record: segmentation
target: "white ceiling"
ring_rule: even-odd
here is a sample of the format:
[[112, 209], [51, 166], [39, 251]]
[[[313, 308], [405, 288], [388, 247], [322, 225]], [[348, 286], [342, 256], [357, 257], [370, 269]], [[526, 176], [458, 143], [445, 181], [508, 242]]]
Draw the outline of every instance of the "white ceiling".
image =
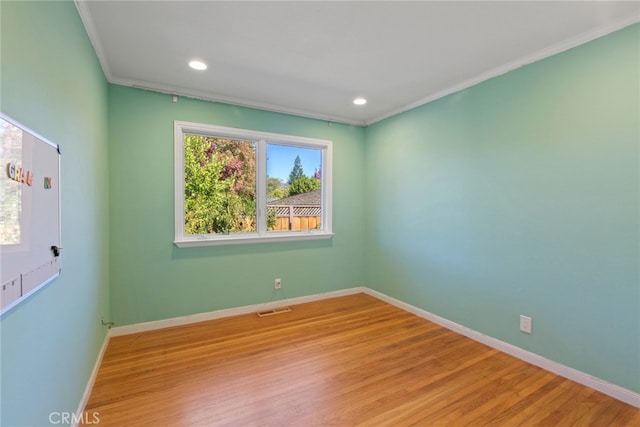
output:
[[[554, 54], [640, 21], [640, 2], [530, 1], [469, 2], [399, 1], [300, 1], [292, 2], [256, 1], [76, 1], [77, 7], [108, 80], [113, 83], [359, 125], [369, 124], [531, 62]], [[186, 64], [195, 57], [209, 64], [206, 71], [192, 71]], [[358, 107], [351, 104], [355, 96], [367, 97], [368, 105]]]

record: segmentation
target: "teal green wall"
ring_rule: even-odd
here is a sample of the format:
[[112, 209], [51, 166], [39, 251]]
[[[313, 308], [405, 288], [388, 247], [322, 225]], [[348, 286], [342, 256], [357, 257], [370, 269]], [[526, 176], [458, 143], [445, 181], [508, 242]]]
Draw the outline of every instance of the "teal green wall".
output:
[[[364, 285], [364, 129], [275, 113], [184, 98], [175, 103], [169, 95], [112, 85], [109, 92], [110, 143], [109, 148], [110, 190], [110, 217], [111, 307], [112, 319], [118, 326], [259, 303]], [[332, 140], [334, 153], [334, 194], [333, 225], [335, 236], [330, 240], [239, 245], [198, 248], [177, 248], [174, 244], [174, 155], [173, 120], [187, 121]], [[274, 295], [273, 284], [274, 278], [282, 278], [283, 291]]]
[[[107, 84], [72, 2], [0, 2], [1, 28], [0, 110], [62, 146], [62, 208], [63, 276], [0, 319], [1, 361], [0, 422], [3, 426], [46, 425], [50, 411], [75, 411], [106, 333], [99, 320], [106, 317], [123, 325], [365, 285], [486, 334], [640, 393], [640, 226], [640, 117], [640, 29], [637, 25], [386, 120], [365, 129], [263, 111], [182, 98], [174, 104], [170, 96]], [[191, 121], [334, 140], [334, 232], [333, 240], [177, 249], [173, 241], [173, 120]], [[518, 314], [533, 316], [534, 333], [528, 336], [518, 331]], [[273, 294], [273, 278], [283, 278], [283, 293]]]
[[[488, 81], [371, 126], [366, 133], [366, 284], [370, 287], [478, 331], [640, 393], [639, 161], [640, 121], [640, 26], [636, 25], [587, 44]], [[533, 335], [519, 333], [519, 314], [533, 317]]]
[[100, 324], [100, 318], [109, 316], [108, 265], [108, 240], [107, 117], [108, 87], [73, 3], [69, 2], [18, 2], [2, 1], [0, 5], [1, 23], [1, 111], [62, 147], [61, 173], [62, 191], [62, 276], [0, 319], [1, 349], [1, 379], [0, 424], [4, 426], [47, 426], [50, 411], [69, 412], [76, 410], [107, 331]]

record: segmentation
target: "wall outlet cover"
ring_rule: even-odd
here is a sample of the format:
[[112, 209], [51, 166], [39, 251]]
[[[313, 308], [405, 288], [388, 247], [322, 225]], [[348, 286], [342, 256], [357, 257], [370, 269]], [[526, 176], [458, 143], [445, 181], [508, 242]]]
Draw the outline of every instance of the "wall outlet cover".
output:
[[521, 315], [520, 318], [520, 330], [523, 332], [528, 333], [532, 333], [532, 318], [527, 316]]

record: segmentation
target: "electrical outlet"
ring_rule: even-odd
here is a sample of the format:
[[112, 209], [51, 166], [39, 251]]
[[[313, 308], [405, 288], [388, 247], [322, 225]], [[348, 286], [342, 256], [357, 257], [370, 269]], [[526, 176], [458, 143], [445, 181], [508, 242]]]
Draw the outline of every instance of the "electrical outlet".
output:
[[282, 283], [281, 279], [280, 278], [276, 278], [274, 282], [274, 289], [279, 290], [277, 289], [281, 289]]
[[531, 334], [532, 332], [532, 318], [527, 316], [521, 315], [520, 316], [520, 330], [523, 332]]

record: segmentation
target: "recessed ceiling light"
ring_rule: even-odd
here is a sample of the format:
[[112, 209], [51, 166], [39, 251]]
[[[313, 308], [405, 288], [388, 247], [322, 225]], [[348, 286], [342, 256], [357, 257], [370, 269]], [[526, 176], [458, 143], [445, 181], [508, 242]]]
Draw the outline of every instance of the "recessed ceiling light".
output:
[[356, 105], [365, 105], [367, 102], [368, 101], [364, 98], [360, 97], [353, 99], [353, 103]]
[[199, 71], [207, 69], [207, 66], [204, 62], [196, 60], [193, 60], [189, 62], [189, 65], [192, 69], [199, 70]]

